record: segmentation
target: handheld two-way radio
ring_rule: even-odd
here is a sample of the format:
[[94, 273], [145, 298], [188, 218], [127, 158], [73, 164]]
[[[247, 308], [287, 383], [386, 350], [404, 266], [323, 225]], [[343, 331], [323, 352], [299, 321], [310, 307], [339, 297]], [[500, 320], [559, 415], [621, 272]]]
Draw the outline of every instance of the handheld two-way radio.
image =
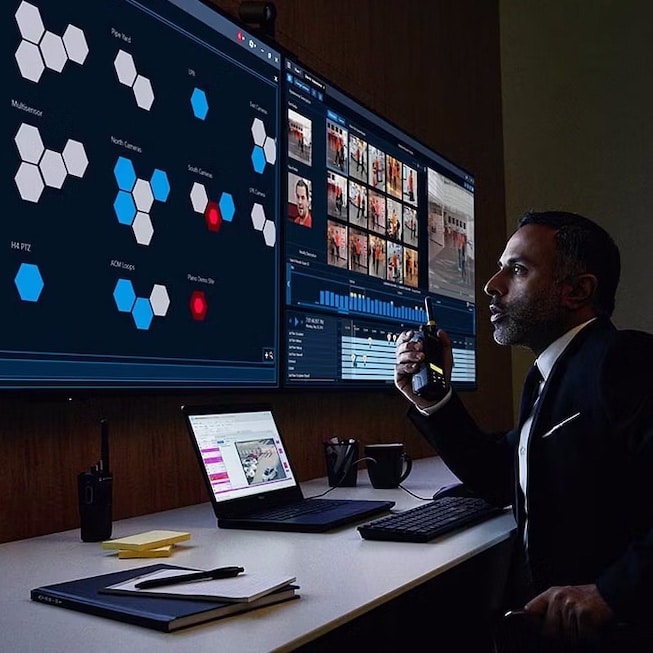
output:
[[427, 297], [424, 302], [427, 315], [427, 323], [420, 327], [420, 331], [415, 333], [414, 340], [422, 341], [425, 360], [412, 378], [412, 390], [417, 396], [430, 400], [439, 401], [447, 394], [448, 390], [443, 364], [442, 346], [436, 330], [438, 330], [431, 298]]

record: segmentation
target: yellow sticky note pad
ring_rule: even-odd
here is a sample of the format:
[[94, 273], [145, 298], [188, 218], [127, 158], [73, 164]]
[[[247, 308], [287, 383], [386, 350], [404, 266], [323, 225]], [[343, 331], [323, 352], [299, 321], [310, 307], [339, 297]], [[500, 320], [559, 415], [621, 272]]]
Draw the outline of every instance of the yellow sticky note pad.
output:
[[112, 549], [136, 551], [142, 551], [162, 547], [167, 545], [189, 540], [191, 536], [190, 532], [185, 532], [165, 530], [153, 530], [126, 537], [103, 541], [102, 548], [107, 549]]
[[169, 544], [164, 546], [152, 549], [136, 550], [122, 549], [118, 551], [118, 558], [121, 559], [144, 558], [158, 558], [169, 557], [172, 553], [175, 544]]

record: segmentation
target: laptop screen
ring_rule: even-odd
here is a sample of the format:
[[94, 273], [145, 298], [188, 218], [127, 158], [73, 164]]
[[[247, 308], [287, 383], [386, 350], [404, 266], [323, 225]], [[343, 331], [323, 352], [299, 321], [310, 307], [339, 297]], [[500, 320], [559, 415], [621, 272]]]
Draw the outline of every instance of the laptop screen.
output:
[[215, 500], [219, 502], [256, 495], [266, 491], [291, 488], [297, 485], [271, 410], [250, 410], [196, 414], [185, 414]]

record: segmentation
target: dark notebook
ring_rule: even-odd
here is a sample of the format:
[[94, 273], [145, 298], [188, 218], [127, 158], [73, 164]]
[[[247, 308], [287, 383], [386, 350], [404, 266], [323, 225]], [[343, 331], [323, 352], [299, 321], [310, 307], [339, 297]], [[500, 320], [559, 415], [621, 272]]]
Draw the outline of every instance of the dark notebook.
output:
[[135, 577], [162, 569], [186, 569], [166, 564], [156, 564], [144, 567], [44, 586], [31, 590], [30, 596], [32, 600], [54, 606], [112, 619], [165, 632], [171, 632], [179, 629], [265, 606], [297, 598], [297, 586], [291, 585], [266, 595], [255, 601], [238, 603], [230, 602], [132, 596], [100, 593], [101, 589], [114, 584], [127, 581]]
[[181, 406], [202, 474], [206, 483], [219, 527], [230, 528], [306, 532], [322, 532], [345, 525], [354, 523], [390, 510], [395, 502], [386, 500], [324, 499], [304, 497], [270, 407], [266, 405], [239, 405], [235, 406]]

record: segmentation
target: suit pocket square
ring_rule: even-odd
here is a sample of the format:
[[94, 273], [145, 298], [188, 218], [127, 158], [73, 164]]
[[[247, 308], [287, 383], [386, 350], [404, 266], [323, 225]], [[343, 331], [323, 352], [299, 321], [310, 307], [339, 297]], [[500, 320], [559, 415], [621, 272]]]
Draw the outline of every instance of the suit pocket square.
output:
[[540, 437], [545, 438], [549, 436], [559, 429], [573, 420], [579, 417], [581, 413], [577, 412], [563, 420], [554, 426]]

